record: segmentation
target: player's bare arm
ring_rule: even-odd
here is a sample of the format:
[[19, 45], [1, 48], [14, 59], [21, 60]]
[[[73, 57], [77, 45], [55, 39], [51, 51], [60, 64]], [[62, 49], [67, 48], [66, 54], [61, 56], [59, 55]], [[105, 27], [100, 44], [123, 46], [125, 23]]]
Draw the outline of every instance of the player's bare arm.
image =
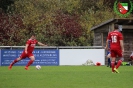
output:
[[47, 45], [40, 42], [38, 42], [38, 45], [43, 46], [47, 46]]
[[105, 49], [108, 49], [108, 42], [109, 40], [107, 38]]
[[122, 51], [123, 53], [124, 51], [124, 47], [123, 40], [120, 40], [120, 44]]
[[30, 44], [26, 44], [25, 49], [25, 53], [27, 53], [27, 49], [29, 45]]

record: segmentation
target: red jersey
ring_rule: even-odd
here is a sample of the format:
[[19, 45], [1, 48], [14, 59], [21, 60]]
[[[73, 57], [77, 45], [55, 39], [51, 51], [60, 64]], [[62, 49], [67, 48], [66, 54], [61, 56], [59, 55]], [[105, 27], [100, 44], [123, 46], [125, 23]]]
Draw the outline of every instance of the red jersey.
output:
[[115, 30], [115, 31], [109, 33], [108, 38], [108, 40], [112, 40], [110, 42], [110, 49], [112, 50], [116, 49], [114, 50], [118, 49], [121, 49], [120, 42], [120, 40], [123, 40], [123, 36], [122, 35], [119, 31]]
[[33, 40], [31, 39], [30, 39], [25, 43], [30, 45], [27, 47], [27, 52], [28, 52], [32, 53], [34, 49], [35, 45], [39, 42], [35, 39]]

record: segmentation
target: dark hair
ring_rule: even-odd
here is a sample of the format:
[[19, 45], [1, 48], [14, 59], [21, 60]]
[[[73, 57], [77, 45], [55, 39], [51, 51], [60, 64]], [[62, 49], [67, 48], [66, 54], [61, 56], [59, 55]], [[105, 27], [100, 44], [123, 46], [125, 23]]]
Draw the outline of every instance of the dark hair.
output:
[[31, 33], [31, 36], [36, 36], [36, 34], [35, 33]]
[[118, 26], [118, 24], [115, 24], [114, 27], [114, 29], [119, 29]]

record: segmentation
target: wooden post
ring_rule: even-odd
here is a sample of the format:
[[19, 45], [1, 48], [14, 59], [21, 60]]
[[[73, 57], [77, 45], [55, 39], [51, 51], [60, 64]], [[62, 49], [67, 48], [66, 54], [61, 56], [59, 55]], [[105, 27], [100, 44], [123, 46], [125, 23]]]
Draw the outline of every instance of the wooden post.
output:
[[103, 40], [103, 33], [101, 33], [101, 44], [103, 47], [104, 42], [103, 44], [104, 41]]
[[111, 27], [111, 31], [115, 30], [114, 29], [114, 24], [113, 22], [111, 26], [113, 27]]

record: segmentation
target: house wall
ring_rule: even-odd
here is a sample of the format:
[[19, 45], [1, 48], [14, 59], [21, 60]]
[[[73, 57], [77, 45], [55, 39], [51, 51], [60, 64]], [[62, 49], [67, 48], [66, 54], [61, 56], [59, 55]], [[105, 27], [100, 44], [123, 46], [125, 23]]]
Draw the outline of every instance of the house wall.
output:
[[125, 61], [128, 61], [130, 57], [130, 55], [133, 50], [133, 29], [123, 29], [122, 32], [124, 39], [124, 51], [125, 49], [124, 57]]
[[95, 32], [94, 34], [94, 38], [93, 42], [94, 40], [93, 45], [96, 46], [101, 46], [102, 42], [101, 41], [101, 33], [97, 32]]
[[[109, 32], [113, 30], [114, 28], [114, 24], [112, 23], [108, 24], [107, 24], [99, 28], [94, 30], [94, 46], [105, 46], [106, 45], [106, 41], [108, 33]], [[124, 37], [124, 46], [125, 50], [124, 57], [125, 60], [123, 61], [128, 61], [130, 57], [131, 51], [133, 51], [133, 29], [131, 28], [129, 29], [124, 29], [123, 28], [122, 33]], [[107, 59], [105, 59], [105, 64], [107, 64]]]
[[[106, 25], [94, 30], [94, 44], [92, 45], [97, 46], [104, 46], [105, 48], [106, 44], [106, 40], [108, 35], [108, 32], [112, 30], [112, 25], [108, 24], [109, 25]], [[107, 64], [106, 53], [108, 51], [105, 51], [105, 64]]]
[[106, 26], [103, 26], [99, 28], [94, 30], [94, 41], [93, 45], [96, 46], [104, 46], [105, 45], [105, 41], [107, 40], [105, 40], [107, 36], [109, 29], [109, 25], [104, 25]]

